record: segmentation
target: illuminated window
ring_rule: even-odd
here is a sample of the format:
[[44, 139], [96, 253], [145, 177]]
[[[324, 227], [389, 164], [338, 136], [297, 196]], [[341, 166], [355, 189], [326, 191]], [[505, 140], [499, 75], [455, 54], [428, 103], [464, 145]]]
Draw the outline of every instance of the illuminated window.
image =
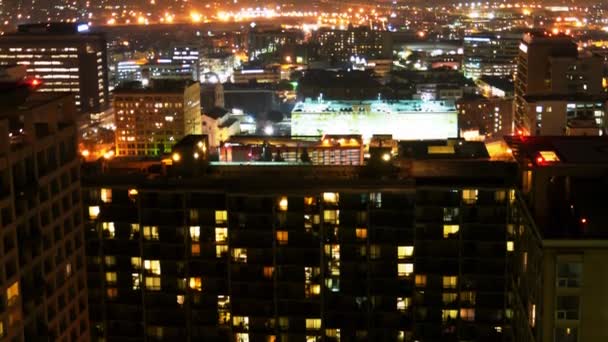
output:
[[263, 269], [263, 276], [268, 279], [272, 279], [274, 272], [274, 267], [272, 266], [265, 266]]
[[324, 210], [323, 213], [323, 219], [325, 223], [327, 223], [337, 225], [339, 224], [339, 211], [337, 210]]
[[323, 193], [323, 200], [325, 204], [331, 204], [335, 205], [338, 204], [339, 200], [339, 194], [337, 193], [325, 192], [327, 193]]
[[225, 210], [216, 210], [215, 213], [215, 218], [216, 224], [225, 224], [227, 221], [227, 211]]
[[426, 285], [427, 280], [426, 275], [416, 275], [415, 278], [415, 283], [416, 287], [425, 287]]
[[197, 243], [195, 243], [191, 245], [191, 255], [194, 256], [199, 256], [201, 251], [201, 248], [199, 244]]
[[118, 292], [117, 288], [111, 287], [110, 287], [106, 289], [106, 293], [108, 298], [111, 299], [117, 298]]
[[320, 318], [307, 318], [305, 322], [306, 326], [306, 330], [317, 330], [321, 329], [321, 324], [322, 322]]
[[224, 245], [220, 245], [216, 246], [216, 257], [218, 258], [225, 257], [228, 253], [228, 246]]
[[103, 222], [102, 225], [102, 229], [103, 235], [105, 238], [109, 238], [111, 239], [115, 238], [115, 227], [114, 222]]
[[247, 249], [243, 248], [234, 248], [232, 251], [233, 262], [234, 261], [236, 262], [247, 263]]
[[226, 243], [228, 238], [228, 228], [215, 228], [215, 239], [216, 243]]
[[19, 285], [18, 281], [14, 283], [9, 287], [8, 287], [6, 291], [7, 301], [8, 306], [10, 306], [14, 305], [17, 301], [19, 297]]
[[112, 201], [112, 189], [102, 188], [100, 194], [101, 192], [101, 201], [105, 203], [111, 203]]
[[139, 237], [140, 229], [139, 224], [131, 224], [131, 228], [130, 239], [134, 239]]
[[381, 247], [378, 245], [370, 245], [370, 258], [374, 260], [377, 259], [379, 259], [381, 255]]
[[397, 272], [399, 277], [406, 277], [410, 275], [414, 272], [414, 264], [412, 263], [399, 263]]
[[143, 229], [143, 235], [144, 239], [149, 240], [158, 240], [159, 238], [158, 226], [144, 226]]
[[279, 327], [281, 330], [285, 330], [289, 328], [289, 318], [287, 317], [279, 317], [278, 321], [279, 325]]
[[134, 269], [138, 270], [141, 269], [141, 258], [139, 257], [131, 257], [131, 264], [133, 268]]
[[198, 226], [190, 226], [189, 230], [190, 236], [191, 241], [196, 242], [198, 242], [200, 239], [200, 227]]
[[138, 190], [136, 189], [129, 189], [128, 192], [128, 196], [130, 200], [135, 201], [138, 195]]
[[179, 305], [183, 305], [185, 301], [185, 296], [183, 295], [177, 295], [177, 296], [176, 300]]
[[305, 207], [315, 206], [314, 205], [316, 204], [316, 201], [314, 197], [304, 197], [304, 203]]
[[473, 204], [477, 202], [478, 198], [478, 190], [476, 189], [465, 189], [463, 190], [462, 191], [462, 198], [465, 204]]
[[288, 242], [288, 232], [286, 231], [276, 231], [276, 239], [278, 244], [281, 245], [286, 245]]
[[326, 336], [332, 338], [339, 340], [340, 338], [340, 329], [326, 329], [325, 332]]
[[514, 202], [516, 197], [515, 190], [509, 190], [509, 202], [512, 203]]
[[456, 288], [457, 284], [457, 276], [443, 276], [443, 288]]
[[449, 320], [454, 320], [456, 319], [458, 315], [458, 311], [456, 310], [451, 310], [445, 309], [443, 310], [442, 311], [442, 320], [445, 322]]
[[397, 310], [403, 312], [407, 310], [410, 307], [411, 303], [411, 298], [407, 297], [397, 297], [397, 301], [396, 306]]
[[462, 320], [470, 321], [474, 321], [475, 319], [475, 309], [471, 308], [461, 308], [460, 311], [460, 316]]
[[117, 281], [117, 276], [116, 272], [106, 272], [105, 275], [105, 279], [108, 284], [115, 284]]
[[145, 279], [145, 283], [146, 289], [155, 291], [159, 291], [161, 288], [161, 278], [159, 277], [146, 277]]
[[450, 304], [456, 301], [457, 297], [457, 294], [455, 293], [443, 293], [442, 296], [442, 300], [445, 305]]
[[413, 256], [414, 251], [414, 247], [412, 246], [398, 246], [397, 255], [398, 253], [398, 259], [402, 259]]
[[144, 268], [149, 272], [152, 274], [156, 275], [160, 275], [161, 273], [161, 268], [160, 261], [158, 260], [144, 260]]
[[132, 289], [134, 290], [138, 290], [140, 289], [142, 276], [138, 273], [132, 273]]
[[356, 228], [356, 238], [360, 240], [364, 240], [367, 239], [367, 229], [365, 228]]
[[446, 238], [454, 237], [454, 235], [458, 233], [459, 229], [459, 225], [444, 225], [443, 228], [443, 237]]
[[234, 316], [233, 319], [233, 324], [235, 327], [239, 327], [243, 329], [248, 330], [249, 324], [249, 320], [248, 316]]
[[189, 280], [189, 288], [193, 290], [200, 291], [198, 292], [202, 291], [202, 281], [200, 277], [190, 277]]
[[287, 197], [282, 197], [279, 199], [278, 206], [280, 211], [287, 211], [288, 209], [288, 201]]
[[499, 203], [501, 203], [505, 202], [506, 198], [506, 191], [504, 190], [499, 190], [495, 192], [495, 201]]
[[104, 261], [106, 266], [114, 266], [116, 264], [116, 260], [115, 256], [105, 256]]
[[513, 252], [514, 250], [514, 242], [512, 241], [507, 241], [506, 246], [507, 251], [509, 252]]
[[98, 216], [100, 212], [100, 210], [99, 206], [89, 206], [88, 210], [89, 218], [92, 220], [96, 219]]
[[461, 303], [469, 305], [475, 305], [476, 299], [476, 293], [473, 291], [463, 291], [460, 293], [460, 297]]

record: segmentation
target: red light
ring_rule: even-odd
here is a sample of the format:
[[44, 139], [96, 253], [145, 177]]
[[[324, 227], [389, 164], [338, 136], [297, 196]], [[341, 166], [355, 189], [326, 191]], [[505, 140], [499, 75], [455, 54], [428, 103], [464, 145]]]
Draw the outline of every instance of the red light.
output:
[[540, 156], [536, 159], [537, 164], [541, 164], [545, 162], [544, 158]]
[[34, 86], [36, 86], [40, 84], [40, 81], [36, 79], [32, 80], [31, 84]]
[[582, 224], [586, 224], [587, 223], [587, 219], [585, 218], [581, 218], [581, 222]]

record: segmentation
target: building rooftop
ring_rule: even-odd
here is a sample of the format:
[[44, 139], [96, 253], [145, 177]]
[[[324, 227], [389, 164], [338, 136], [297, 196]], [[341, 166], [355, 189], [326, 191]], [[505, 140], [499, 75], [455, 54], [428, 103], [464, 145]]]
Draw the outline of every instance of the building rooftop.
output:
[[608, 164], [608, 137], [598, 136], [506, 136], [505, 140], [511, 149], [516, 160], [520, 162], [533, 162], [541, 166], [547, 166], [552, 165], [557, 166], [565, 164]]
[[298, 102], [294, 107], [293, 112], [319, 113], [334, 112], [378, 112], [390, 114], [396, 114], [408, 112], [449, 112], [456, 111], [455, 102], [443, 100], [439, 101], [407, 100], [390, 101], [376, 100], [352, 101], [328, 101], [320, 100], [318, 101], [308, 100], [304, 102]]
[[479, 78], [478, 81], [507, 92], [514, 92], [514, 83], [511, 78], [495, 76], [490, 76], [484, 75]]
[[17, 34], [25, 33], [30, 34], [70, 34], [87, 33], [89, 30], [89, 25], [86, 23], [73, 23], [53, 22], [51, 23], [44, 23], [24, 24], [18, 26]]
[[483, 142], [471, 141], [466, 141], [459, 139], [449, 139], [447, 140], [435, 140], [413, 141], [401, 141], [398, 143], [399, 149], [399, 157], [404, 158], [421, 160], [428, 159], [453, 159], [486, 160], [491, 159]]
[[184, 89], [196, 83], [195, 81], [178, 79], [155, 79], [146, 87], [144, 87], [141, 82], [136, 81], [130, 82], [124, 82], [114, 89], [114, 93], [118, 95], [131, 94], [160, 93], [183, 93]]

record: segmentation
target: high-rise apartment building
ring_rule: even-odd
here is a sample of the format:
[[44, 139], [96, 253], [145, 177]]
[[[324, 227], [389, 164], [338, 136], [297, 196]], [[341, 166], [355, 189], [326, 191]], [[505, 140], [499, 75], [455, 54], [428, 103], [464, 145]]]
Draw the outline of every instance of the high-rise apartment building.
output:
[[[483, 145], [456, 141], [406, 144], [401, 147], [409, 162], [388, 160], [364, 166], [299, 166], [276, 163], [238, 165], [207, 162], [205, 136], [190, 136], [175, 150], [172, 165], [131, 165], [138, 171], [125, 175], [125, 163], [118, 157], [102, 168], [86, 168], [92, 173], [84, 177], [87, 220], [88, 269], [90, 280], [94, 340], [191, 340], [401, 341], [428, 340], [529, 341], [532, 332], [522, 300], [513, 288], [511, 256], [519, 251], [519, 241], [533, 231], [511, 180], [515, 173], [514, 163], [488, 161]], [[166, 170], [152, 176], [142, 170]]]
[[315, 40], [319, 45], [319, 52], [322, 57], [329, 58], [333, 58], [339, 61], [350, 61], [352, 57], [357, 57], [369, 59], [392, 58], [392, 39], [389, 31], [373, 30], [368, 27], [360, 26], [362, 27], [349, 27], [346, 29], [336, 29], [322, 28], [314, 33]]
[[39, 79], [42, 83], [39, 92], [70, 92], [75, 94], [75, 103], [82, 112], [93, 113], [98, 113], [109, 107], [107, 66], [106, 57], [106, 40], [103, 34], [89, 32], [89, 28], [87, 24], [50, 23], [48, 24], [36, 24], [20, 25], [17, 32], [0, 36], [0, 65], [22, 64], [26, 66], [28, 77]]
[[200, 87], [199, 82], [175, 80], [153, 80], [148, 87], [142, 87], [140, 83], [132, 84], [127, 84], [114, 90], [114, 104], [116, 131], [116, 156], [154, 156], [170, 151], [172, 146], [183, 137], [190, 134], [199, 134], [202, 129], [202, 124], [200, 110]]
[[[608, 272], [608, 267], [605, 261], [608, 256], [608, 234], [606, 230], [606, 214], [604, 197], [607, 190], [608, 158], [608, 140], [604, 137], [509, 137], [507, 142], [520, 166], [519, 175], [523, 196], [529, 204], [531, 215], [537, 224], [542, 247], [539, 272], [533, 279], [542, 291], [538, 291], [537, 314], [539, 327], [536, 342], [603, 341], [608, 334], [608, 328], [602, 318], [608, 299], [606, 291], [608, 281], [604, 275]], [[517, 265], [519, 269], [533, 265], [529, 254], [539, 249], [540, 245], [529, 244], [527, 254], [521, 254]]]
[[476, 79], [482, 76], [495, 76], [512, 77], [516, 70], [517, 63], [518, 49], [521, 39], [521, 34], [507, 33], [496, 34], [492, 33], [480, 33], [469, 35], [464, 37], [464, 45], [463, 49], [464, 55], [463, 66], [464, 76]]
[[30, 95], [14, 89], [11, 94], [4, 89], [0, 97], [2, 105], [0, 109], [0, 233], [2, 237], [0, 284], [0, 339], [9, 341], [89, 341], [89, 329], [84, 244], [80, 183], [80, 166], [77, 154], [77, 141], [76, 110], [73, 96], [63, 94], [35, 93]]
[[[606, 98], [602, 88], [602, 59], [596, 55], [585, 53], [579, 54], [576, 45], [569, 36], [548, 36], [537, 34], [526, 34], [519, 47], [518, 63], [515, 84], [514, 123], [516, 131], [526, 135], [564, 135], [567, 131], [569, 126], [577, 126], [571, 121], [588, 121], [592, 124], [596, 125], [597, 131], [602, 130], [604, 125], [603, 113], [596, 113], [596, 103], [605, 102]], [[581, 108], [586, 110], [569, 111], [567, 108]], [[569, 113], [578, 115], [573, 116]]]

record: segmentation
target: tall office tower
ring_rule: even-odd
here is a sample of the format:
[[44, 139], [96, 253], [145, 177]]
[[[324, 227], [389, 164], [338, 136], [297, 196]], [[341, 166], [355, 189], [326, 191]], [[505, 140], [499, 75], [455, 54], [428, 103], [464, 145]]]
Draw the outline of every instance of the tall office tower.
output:
[[482, 76], [500, 76], [511, 77], [515, 74], [517, 63], [518, 49], [521, 39], [521, 34], [505, 33], [498, 34], [490, 33], [480, 33], [464, 37], [464, 51], [463, 70], [466, 77], [477, 79]]
[[529, 203], [531, 214], [537, 225], [539, 233], [535, 243], [529, 245], [529, 253], [521, 259], [521, 268], [534, 263], [530, 257], [542, 246], [541, 269], [533, 279], [538, 295], [538, 323], [540, 327], [537, 342], [557, 342], [580, 341], [601, 342], [608, 336], [608, 329], [604, 320], [598, 319], [605, 310], [608, 294], [605, 290], [608, 285], [608, 280], [604, 276], [608, 271], [608, 266], [605, 261], [608, 256], [608, 233], [605, 228], [607, 220], [604, 197], [608, 187], [608, 143], [605, 137], [516, 137], [507, 137], [507, 142], [520, 166], [520, 179], [523, 186], [522, 194]]
[[326, 29], [322, 28], [315, 32], [315, 40], [320, 45], [319, 50], [320, 55], [327, 58], [334, 58], [340, 61], [350, 61], [352, 57], [359, 57], [369, 59], [392, 57], [392, 40], [390, 32], [386, 31], [373, 30], [368, 27], [355, 27], [349, 26], [347, 30], [335, 29]]
[[201, 60], [202, 55], [200, 55], [201, 51], [201, 48], [195, 45], [191, 44], [192, 45], [174, 45], [172, 53], [172, 63], [180, 65], [189, 65], [192, 71], [193, 76], [193, 80], [198, 81], [200, 80]]
[[605, 130], [604, 110], [606, 99], [602, 89], [602, 60], [598, 55], [578, 53], [576, 45], [569, 36], [547, 36], [539, 34], [526, 34], [521, 42], [515, 84], [515, 97], [514, 122], [515, 130], [527, 135], [564, 135], [570, 130], [575, 134], [580, 127], [594, 129], [597, 135], [599, 131]]
[[2, 237], [0, 288], [2, 299], [2, 309], [0, 315], [0, 338], [12, 341], [89, 341], [88, 314], [84, 243], [80, 185], [80, 167], [77, 155], [77, 139], [76, 112], [73, 96], [62, 94], [35, 93], [28, 96], [24, 88], [9, 90], [4, 87], [0, 95], [0, 209], [0, 233]]
[[190, 134], [200, 134], [202, 130], [202, 125], [200, 109], [200, 87], [199, 82], [174, 80], [155, 80], [147, 87], [142, 87], [140, 83], [126, 84], [114, 90], [114, 105], [116, 132], [116, 151], [118, 156], [149, 156], [160, 155], [171, 150], [172, 146], [183, 137]]
[[[175, 147], [172, 165], [157, 160], [135, 163], [117, 158], [83, 176], [87, 219], [88, 269], [92, 287], [90, 301], [94, 340], [181, 340], [246, 341], [269, 340], [323, 341], [442, 341], [461, 340], [494, 341], [528, 341], [532, 333], [525, 306], [533, 297], [520, 298], [511, 275], [521, 276], [511, 261], [528, 235], [533, 233], [514, 186], [515, 164], [488, 160], [483, 144], [454, 141], [415, 142], [400, 146], [406, 160], [391, 161], [375, 152], [368, 166], [311, 166], [269, 162], [240, 165], [206, 162], [206, 136], [188, 136]], [[154, 175], [142, 170], [158, 170]]]
[[109, 104], [108, 89], [108, 81], [106, 57], [106, 40], [104, 35], [90, 32], [87, 24], [51, 23], [49, 24], [36, 24], [20, 25], [17, 32], [0, 36], [0, 65], [22, 64], [27, 66], [27, 75], [42, 80], [41, 92], [71, 92], [75, 94], [75, 103], [81, 112], [92, 113], [98, 113], [106, 109]]

